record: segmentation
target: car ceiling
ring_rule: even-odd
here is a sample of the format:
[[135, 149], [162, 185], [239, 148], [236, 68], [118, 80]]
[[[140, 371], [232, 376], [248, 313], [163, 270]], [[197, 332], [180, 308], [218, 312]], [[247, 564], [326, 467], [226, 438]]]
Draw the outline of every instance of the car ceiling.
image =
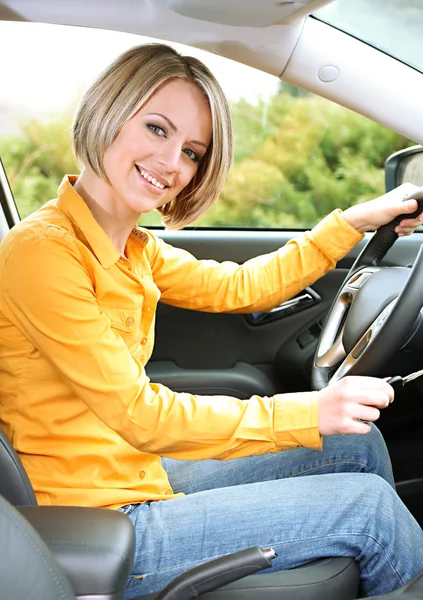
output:
[[262, 70], [354, 110], [420, 143], [423, 141], [423, 120], [421, 116], [421, 98], [423, 94], [423, 75], [394, 59], [316, 19], [307, 17], [335, 0], [83, 0], [0, 0], [0, 20], [27, 21], [91, 27], [123, 31], [180, 43], [206, 50]]
[[0, 0], [0, 19], [5, 19], [85, 26], [124, 31], [176, 42], [208, 50], [279, 76], [283, 72], [300, 34], [304, 17], [334, 0], [304, 0], [300, 1], [280, 0], [167, 0], [76, 0], [69, 1], [56, 0]]

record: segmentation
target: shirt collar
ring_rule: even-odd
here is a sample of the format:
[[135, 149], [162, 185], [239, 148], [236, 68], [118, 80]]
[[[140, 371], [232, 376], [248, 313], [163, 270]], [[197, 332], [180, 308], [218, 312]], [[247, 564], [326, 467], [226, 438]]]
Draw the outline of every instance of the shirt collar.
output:
[[[120, 258], [120, 254], [113, 245], [113, 243], [102, 228], [95, 219], [92, 213], [83, 199], [76, 191], [73, 186], [77, 180], [77, 175], [66, 175], [63, 179], [59, 187], [57, 205], [76, 226], [83, 235], [100, 262], [102, 266], [106, 269], [116, 263]], [[137, 243], [144, 247], [148, 240], [148, 235], [140, 229], [135, 227], [130, 237]]]

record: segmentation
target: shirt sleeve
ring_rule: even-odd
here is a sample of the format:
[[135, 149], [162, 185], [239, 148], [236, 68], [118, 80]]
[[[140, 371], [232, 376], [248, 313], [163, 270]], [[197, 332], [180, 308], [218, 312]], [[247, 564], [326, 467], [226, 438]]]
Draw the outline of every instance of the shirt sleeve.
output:
[[363, 234], [359, 233], [349, 225], [341, 215], [340, 209], [334, 211], [324, 219], [312, 230], [300, 235], [275, 252], [260, 256], [247, 261], [242, 266], [229, 261], [219, 263], [212, 260], [198, 260], [190, 253], [171, 246], [152, 235], [147, 247], [154, 280], [161, 292], [161, 301], [182, 308], [213, 312], [245, 313], [270, 310], [293, 296], [318, 279], [335, 266], [337, 262], [363, 238]]
[[150, 382], [141, 363], [133, 357], [119, 334], [111, 328], [108, 317], [101, 312], [96, 297], [90, 268], [74, 240], [67, 234], [59, 232], [57, 237], [41, 237], [15, 245], [2, 266], [1, 310], [4, 316], [12, 322], [50, 363], [72, 392], [94, 412], [98, 418], [130, 444], [141, 451], [182, 459], [232, 458], [278, 451], [299, 446], [322, 447], [317, 425], [317, 393], [286, 394], [265, 398], [255, 396], [246, 401], [226, 396], [196, 396], [186, 393], [176, 393], [163, 386]]

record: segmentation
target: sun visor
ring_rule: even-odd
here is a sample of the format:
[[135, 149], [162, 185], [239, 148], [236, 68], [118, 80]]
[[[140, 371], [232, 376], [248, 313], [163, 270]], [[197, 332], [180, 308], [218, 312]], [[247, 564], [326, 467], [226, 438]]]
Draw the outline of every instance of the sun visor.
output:
[[0, 1], [0, 20], [7, 21], [25, 21], [26, 19], [21, 15], [11, 9]]
[[306, 16], [335, 0], [302, 0], [298, 1], [288, 0], [230, 0], [185, 0], [165, 0], [168, 8], [178, 14], [198, 20], [232, 26], [238, 26], [257, 27], [261, 28], [279, 24], [285, 24]]

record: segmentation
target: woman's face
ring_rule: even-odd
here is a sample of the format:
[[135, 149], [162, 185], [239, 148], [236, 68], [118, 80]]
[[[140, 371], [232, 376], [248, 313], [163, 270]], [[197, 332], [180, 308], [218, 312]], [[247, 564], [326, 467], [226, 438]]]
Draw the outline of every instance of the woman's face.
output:
[[123, 127], [104, 155], [104, 167], [112, 188], [113, 195], [123, 209], [122, 202], [133, 212], [138, 214], [145, 213], [164, 205], [177, 196], [187, 185], [196, 173], [201, 159], [205, 154], [212, 137], [212, 127], [210, 110], [207, 102], [201, 91], [195, 85], [180, 79], [173, 79], [163, 85], [152, 97]]

